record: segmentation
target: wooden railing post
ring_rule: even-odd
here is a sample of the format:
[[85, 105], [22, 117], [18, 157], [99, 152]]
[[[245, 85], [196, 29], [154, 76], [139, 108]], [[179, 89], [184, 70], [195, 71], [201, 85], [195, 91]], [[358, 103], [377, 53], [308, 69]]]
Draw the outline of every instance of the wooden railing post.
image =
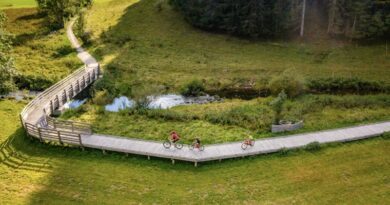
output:
[[53, 102], [54, 101], [50, 100], [50, 111], [51, 113], [49, 114], [53, 114], [54, 113], [54, 109]]
[[81, 147], [83, 147], [82, 139], [81, 138], [81, 134], [78, 134], [79, 142]]
[[42, 133], [41, 134], [41, 129], [42, 128], [38, 127], [38, 133], [40, 141], [43, 142]]
[[60, 131], [57, 131], [57, 136], [58, 134], [59, 141], [62, 146], [63, 143], [61, 137]]
[[72, 132], [74, 132], [74, 123], [72, 122], [71, 124]]

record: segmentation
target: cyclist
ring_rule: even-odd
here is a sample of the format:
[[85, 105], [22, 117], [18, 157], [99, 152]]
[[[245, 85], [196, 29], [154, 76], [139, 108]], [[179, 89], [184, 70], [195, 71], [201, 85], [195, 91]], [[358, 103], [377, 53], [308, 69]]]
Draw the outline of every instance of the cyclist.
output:
[[247, 145], [252, 145], [253, 137], [254, 136], [250, 135], [245, 139], [244, 143]]
[[170, 135], [170, 140], [174, 143], [178, 142], [180, 139], [180, 137], [176, 131], [172, 131]]
[[199, 138], [195, 138], [194, 143], [194, 147], [199, 149], [201, 146], [201, 142]]

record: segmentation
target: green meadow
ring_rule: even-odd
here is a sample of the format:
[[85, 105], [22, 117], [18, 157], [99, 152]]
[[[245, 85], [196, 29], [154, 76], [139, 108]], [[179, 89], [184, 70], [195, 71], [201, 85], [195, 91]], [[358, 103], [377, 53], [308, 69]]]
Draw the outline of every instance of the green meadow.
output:
[[[173, 165], [167, 160], [130, 155], [109, 152], [105, 154], [98, 150], [73, 148], [41, 143], [28, 137], [20, 125], [19, 114], [27, 102], [0, 98], [0, 204], [220, 204], [390, 204], [390, 177], [389, 133], [376, 138], [348, 143], [329, 144], [313, 152], [305, 149], [246, 158], [204, 163], [195, 168], [191, 163], [179, 162]], [[210, 33], [193, 28], [166, 1], [144, 0], [97, 0], [86, 16], [87, 31], [91, 32], [92, 38], [88, 48], [102, 63], [105, 78], [118, 93], [132, 97], [164, 93], [178, 93], [187, 82], [194, 79], [202, 81], [208, 90], [239, 88], [252, 82], [255, 88], [262, 88], [270, 80], [287, 69], [296, 71], [304, 80], [325, 77], [354, 77], [365, 80], [388, 83], [390, 59], [385, 54], [385, 44], [360, 45], [333, 41], [302, 42], [297, 40], [287, 41], [261, 41], [247, 40], [216, 33]], [[250, 99], [226, 99], [222, 102], [200, 105], [180, 106], [167, 110], [128, 109], [117, 113], [109, 113], [91, 100], [80, 108], [63, 114], [63, 118], [91, 123], [95, 132], [130, 137], [157, 140], [164, 140], [173, 128], [183, 135], [186, 143], [196, 136], [201, 136], [204, 143], [215, 143], [240, 140], [251, 133], [256, 138], [273, 137], [269, 130], [274, 115], [269, 104], [274, 96]], [[23, 76], [29, 76], [38, 84], [37, 75], [54, 83], [82, 65], [70, 47], [64, 31], [49, 32], [44, 25], [44, 20], [34, 9], [35, 1], [3, 1], [0, 6], [10, 18], [5, 28], [15, 35], [14, 54], [17, 71]], [[358, 95], [353, 93], [339, 94], [305, 94], [286, 101], [284, 117], [291, 120], [305, 120], [305, 127], [297, 132], [306, 132], [390, 120], [390, 96], [386, 93]]]

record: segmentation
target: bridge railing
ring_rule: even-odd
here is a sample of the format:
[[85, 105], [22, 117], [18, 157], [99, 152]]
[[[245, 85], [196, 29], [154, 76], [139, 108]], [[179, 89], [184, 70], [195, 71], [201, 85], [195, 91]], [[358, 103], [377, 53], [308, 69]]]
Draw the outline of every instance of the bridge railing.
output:
[[42, 141], [56, 141], [62, 144], [65, 143], [75, 145], [82, 145], [81, 138], [81, 134], [91, 134], [92, 132], [91, 125], [85, 123], [54, 119], [48, 116], [56, 109], [72, 98], [84, 89], [90, 84], [97, 79], [99, 72], [99, 64], [90, 67], [88, 66], [84, 66], [78, 69], [74, 72], [36, 96], [22, 111], [20, 115], [22, 125], [30, 136], [38, 138]]
[[69, 80], [74, 78], [76, 76], [81, 75], [79, 74], [85, 72], [86, 66], [83, 66], [65, 78], [48, 88], [38, 95], [31, 101], [28, 103], [26, 107], [22, 110], [21, 115], [24, 121], [28, 115], [30, 111], [35, 109], [35, 107], [43, 105], [41, 103], [49, 96], [51, 97], [52, 92], [64, 85], [66, 85]]
[[59, 119], [55, 119], [51, 117], [47, 116], [46, 119], [48, 127], [59, 130], [70, 131], [75, 133], [86, 134], [92, 134], [92, 127], [90, 124], [81, 122], [71, 121], [63, 120]]

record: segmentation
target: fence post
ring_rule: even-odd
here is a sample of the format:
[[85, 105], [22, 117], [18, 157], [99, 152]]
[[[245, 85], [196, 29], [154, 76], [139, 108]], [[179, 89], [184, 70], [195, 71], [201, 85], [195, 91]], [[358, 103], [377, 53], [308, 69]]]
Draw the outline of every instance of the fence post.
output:
[[38, 134], [41, 142], [43, 142], [43, 140], [41, 132], [41, 128], [39, 126], [38, 128]]
[[61, 137], [60, 131], [57, 131], [57, 133], [59, 140], [60, 144], [63, 145], [63, 143]]
[[52, 115], [54, 112], [53, 102], [54, 101], [50, 100], [50, 114]]
[[83, 147], [82, 141], [81, 138], [81, 134], [78, 134], [78, 136], [81, 147]]
[[72, 132], [74, 132], [74, 123], [72, 121], [71, 124]]

